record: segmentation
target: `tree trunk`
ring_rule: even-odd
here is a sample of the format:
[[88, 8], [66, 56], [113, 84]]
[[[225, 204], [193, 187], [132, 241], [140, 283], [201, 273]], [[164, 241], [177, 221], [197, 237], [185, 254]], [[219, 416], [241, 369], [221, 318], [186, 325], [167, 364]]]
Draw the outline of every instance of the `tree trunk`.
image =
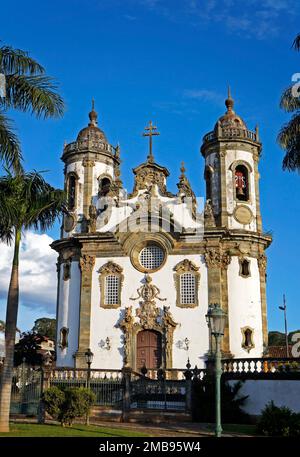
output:
[[9, 419], [11, 396], [12, 379], [14, 362], [14, 352], [16, 331], [19, 299], [19, 252], [21, 237], [21, 230], [17, 229], [15, 230], [14, 253], [10, 283], [8, 293], [6, 316], [5, 339], [5, 357], [1, 377], [0, 400], [0, 432], [9, 432]]

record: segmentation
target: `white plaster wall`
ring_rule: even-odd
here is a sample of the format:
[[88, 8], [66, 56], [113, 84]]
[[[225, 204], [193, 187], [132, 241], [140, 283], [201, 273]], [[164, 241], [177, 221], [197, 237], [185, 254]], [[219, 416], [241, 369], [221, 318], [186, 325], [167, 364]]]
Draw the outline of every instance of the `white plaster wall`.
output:
[[[84, 168], [81, 160], [79, 161], [73, 162], [67, 165], [66, 175], [71, 172], [75, 172], [78, 177], [77, 200], [77, 204], [75, 212], [77, 219], [81, 219], [83, 212], [83, 200], [84, 178]], [[98, 190], [99, 184], [98, 180], [99, 176], [104, 174], [109, 175], [114, 179], [114, 171], [112, 165], [99, 162], [95, 162], [95, 166], [93, 168], [93, 176], [92, 197], [95, 199], [94, 204], [97, 204], [98, 196]], [[63, 237], [69, 238], [75, 233], [80, 233], [81, 229], [80, 224], [77, 224], [72, 231], [68, 232], [63, 231]]]
[[[69, 367], [74, 366], [74, 360], [73, 356], [78, 348], [79, 315], [80, 297], [80, 271], [78, 261], [73, 261], [71, 264], [71, 278], [65, 282], [63, 279], [63, 267], [61, 264], [60, 273], [60, 282], [59, 299], [58, 314], [57, 318], [58, 322], [57, 361], [57, 366]], [[68, 340], [68, 347], [62, 350], [58, 345], [60, 337], [59, 332], [62, 327], [65, 327], [69, 329]]]
[[[158, 272], [151, 274], [154, 283], [160, 290], [160, 297], [167, 298], [166, 302], [157, 301], [157, 306], [161, 308], [165, 305], [169, 306], [175, 322], [179, 323], [174, 332], [173, 361], [173, 368], [184, 368], [189, 355], [192, 366], [204, 367], [203, 357], [208, 350], [208, 331], [205, 316], [208, 307], [207, 288], [207, 273], [205, 264], [203, 264], [199, 255], [183, 256], [179, 255], [173, 256], [169, 255], [165, 266]], [[139, 307], [138, 300], [132, 301], [129, 297], [136, 297], [138, 288], [142, 285], [144, 275], [133, 268], [129, 258], [125, 257], [113, 258], [97, 258], [93, 273], [91, 321], [91, 348], [94, 354], [93, 368], [121, 368], [123, 361], [123, 346], [122, 331], [115, 325], [122, 319], [125, 307], [133, 305], [133, 312]], [[188, 258], [200, 267], [199, 306], [193, 309], [183, 309], [176, 306], [176, 295], [173, 276], [174, 274], [173, 267], [184, 258]], [[105, 309], [100, 307], [99, 268], [109, 260], [123, 267], [124, 280], [121, 299], [122, 307], [117, 309]], [[111, 342], [111, 350], [107, 350], [100, 347], [101, 340], [105, 341], [108, 336]], [[180, 348], [180, 342], [187, 337], [190, 341], [189, 351]]]
[[108, 175], [114, 178], [114, 172], [113, 167], [111, 164], [107, 164], [100, 162], [95, 162], [95, 166], [93, 168], [93, 184], [92, 195], [97, 197], [99, 188], [98, 190], [99, 185], [98, 178], [102, 175]]
[[[260, 292], [260, 283], [259, 272], [257, 263], [257, 259], [246, 257], [250, 262], [250, 267], [251, 277], [245, 278], [239, 276], [239, 264], [237, 256], [233, 256], [230, 264], [228, 267], [228, 299], [229, 327], [230, 349], [235, 358], [257, 357], [261, 357], [263, 350], [262, 327], [261, 301]], [[254, 329], [253, 339], [255, 346], [249, 353], [242, 347], [242, 335], [241, 328], [248, 326]]]
[[[227, 203], [227, 210], [229, 214], [229, 227], [235, 229], [241, 229], [241, 228], [252, 231], [256, 231], [256, 197], [255, 186], [254, 163], [253, 156], [251, 152], [240, 150], [227, 150], [225, 158], [226, 174]], [[249, 174], [250, 194], [250, 203], [244, 202], [237, 202], [234, 197], [235, 189], [234, 184], [233, 173], [234, 171], [230, 169], [231, 165], [238, 160], [244, 161], [249, 164], [253, 171]], [[243, 225], [236, 221], [232, 214], [237, 205], [242, 205], [246, 206], [250, 208], [252, 212], [254, 217], [250, 224]]]
[[[273, 400], [277, 407], [286, 406], [295, 412], [300, 413], [300, 384], [299, 380], [247, 380], [243, 383], [238, 395], [241, 396], [250, 395], [243, 408], [249, 415], [260, 415], [266, 404]], [[228, 381], [232, 386], [237, 381]]]

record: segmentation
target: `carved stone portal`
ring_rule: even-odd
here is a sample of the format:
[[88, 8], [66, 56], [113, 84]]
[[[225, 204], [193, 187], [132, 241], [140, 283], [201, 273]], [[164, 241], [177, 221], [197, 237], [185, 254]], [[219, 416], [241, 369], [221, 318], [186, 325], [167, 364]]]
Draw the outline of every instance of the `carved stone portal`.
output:
[[132, 306], [125, 308], [125, 314], [118, 326], [122, 329], [124, 336], [124, 366], [130, 367], [136, 370], [136, 346], [137, 334], [143, 330], [154, 330], [162, 334], [162, 364], [167, 368], [172, 368], [172, 362], [173, 333], [177, 325], [173, 319], [170, 311], [170, 307], [166, 306], [161, 309], [156, 306], [156, 299], [163, 301], [166, 299], [159, 297], [160, 291], [155, 285], [151, 284], [152, 278], [148, 275], [145, 276], [145, 284], [138, 289], [138, 297], [131, 299], [135, 300], [141, 299], [139, 303], [140, 307], [136, 311], [136, 317], [133, 317]]

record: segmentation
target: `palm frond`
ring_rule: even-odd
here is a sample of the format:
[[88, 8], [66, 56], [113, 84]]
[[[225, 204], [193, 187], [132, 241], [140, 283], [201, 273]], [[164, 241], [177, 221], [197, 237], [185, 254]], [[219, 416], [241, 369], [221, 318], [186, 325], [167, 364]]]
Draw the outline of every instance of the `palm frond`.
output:
[[277, 140], [279, 144], [285, 151], [285, 155], [283, 161], [283, 169], [290, 171], [300, 171], [300, 114], [296, 114], [288, 123], [284, 125], [278, 135]]
[[19, 74], [24, 74], [29, 73], [30, 75], [39, 74], [43, 74], [45, 70], [37, 61], [28, 56], [28, 52], [18, 49], [14, 49], [9, 46], [2, 46], [0, 49], [0, 72], [7, 74], [5, 75], [14, 73]]
[[298, 34], [294, 40], [292, 46], [296, 51], [299, 51], [300, 49], [300, 34]]
[[[13, 234], [13, 229], [18, 228], [19, 230], [32, 228], [38, 230], [44, 231], [53, 226], [54, 222], [60, 215], [64, 209], [66, 200], [64, 191], [54, 188], [46, 182], [42, 174], [36, 171], [25, 172], [14, 175], [10, 174], [0, 177], [0, 204], [2, 199], [5, 203], [4, 210], [0, 210], [0, 235], [7, 240], [9, 236], [9, 233]], [[12, 211], [6, 210], [5, 208], [12, 208]]]
[[30, 76], [13, 74], [15, 75], [8, 75], [6, 79], [6, 97], [3, 102], [5, 109], [10, 108], [14, 108], [26, 112], [30, 112], [38, 117], [48, 118], [51, 117], [61, 117], [64, 111], [64, 104], [62, 99], [57, 92], [57, 87], [51, 78], [43, 75], [36, 75]]
[[12, 129], [11, 121], [2, 113], [0, 111], [0, 159], [10, 168], [12, 167], [18, 173], [22, 168], [21, 164], [22, 158], [19, 141]]
[[[11, 187], [7, 179], [0, 178], [0, 239], [6, 243], [10, 244], [13, 238], [13, 234], [14, 232], [13, 227], [16, 220], [16, 208], [14, 204], [12, 206], [10, 196], [11, 192], [10, 191]], [[13, 176], [8, 174], [7, 176]]]
[[296, 110], [300, 109], [300, 97], [298, 96], [294, 96], [293, 91], [293, 86], [287, 88], [283, 93], [280, 100], [280, 108], [287, 112], [292, 112]]
[[300, 135], [300, 113], [296, 113], [289, 122], [284, 125], [278, 135], [277, 140], [282, 149], [286, 149], [294, 139], [295, 138]]

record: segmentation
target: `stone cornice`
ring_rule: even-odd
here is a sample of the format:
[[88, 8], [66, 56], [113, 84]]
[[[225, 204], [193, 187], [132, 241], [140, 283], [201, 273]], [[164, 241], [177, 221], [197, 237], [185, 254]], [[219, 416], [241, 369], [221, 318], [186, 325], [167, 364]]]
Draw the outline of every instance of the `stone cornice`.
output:
[[[192, 242], [186, 242], [183, 238], [175, 239], [168, 234], [167, 239], [169, 240], [168, 249], [169, 255], [178, 255], [203, 254], [208, 244], [213, 247], [226, 244], [226, 249], [230, 249], [230, 251], [235, 252], [237, 246], [244, 242], [261, 250], [268, 248], [272, 241], [272, 235], [242, 230], [230, 230], [219, 228], [210, 228], [204, 231], [203, 239]], [[104, 233], [76, 234], [72, 237], [54, 241], [50, 247], [59, 253], [69, 249], [74, 251], [77, 256], [81, 253], [88, 253], [97, 257], [114, 256], [126, 256], [128, 249], [127, 242], [128, 236], [121, 237], [117, 239], [114, 234], [110, 232]], [[146, 233], [134, 233], [133, 239], [137, 242], [149, 239], [153, 239], [153, 234], [148, 237]], [[162, 234], [157, 238], [161, 241]]]

